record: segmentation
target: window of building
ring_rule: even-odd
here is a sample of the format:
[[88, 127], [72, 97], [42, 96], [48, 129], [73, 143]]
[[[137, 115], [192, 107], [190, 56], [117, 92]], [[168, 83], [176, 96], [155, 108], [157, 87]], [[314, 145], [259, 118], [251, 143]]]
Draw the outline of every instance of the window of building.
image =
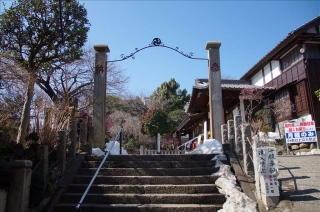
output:
[[295, 62], [299, 60], [301, 57], [300, 49], [297, 47], [294, 49], [286, 55], [281, 59], [282, 70], [284, 70], [290, 66]]
[[275, 101], [278, 101], [284, 99], [289, 98], [289, 93], [287, 89], [284, 90], [280, 92], [275, 95]]
[[292, 115], [292, 106], [289, 95], [289, 91], [286, 89], [276, 94], [275, 97], [273, 106], [274, 110], [275, 116], [277, 119], [277, 121], [281, 121], [287, 119], [289, 119]]

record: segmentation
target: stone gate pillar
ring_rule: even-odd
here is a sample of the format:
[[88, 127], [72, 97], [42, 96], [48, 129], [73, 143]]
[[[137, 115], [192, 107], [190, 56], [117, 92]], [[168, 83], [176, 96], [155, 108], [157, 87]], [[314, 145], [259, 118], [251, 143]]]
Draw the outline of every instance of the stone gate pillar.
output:
[[209, 96], [210, 118], [210, 130], [213, 138], [218, 140], [222, 143], [221, 129], [221, 125], [224, 124], [223, 117], [222, 97], [221, 86], [221, 77], [220, 60], [219, 49], [222, 44], [218, 41], [209, 41], [206, 45], [206, 50], [208, 50], [208, 71], [209, 77], [208, 81], [209, 87]]
[[93, 109], [93, 136], [92, 147], [96, 148], [97, 147], [104, 149], [105, 139], [105, 112], [106, 90], [106, 75], [107, 65], [106, 63], [107, 59], [107, 55], [106, 53], [110, 52], [108, 45], [94, 45], [95, 53], [95, 63], [94, 82], [94, 86]]
[[29, 160], [16, 160], [12, 162], [11, 161], [12, 173], [11, 180], [8, 193], [6, 211], [15, 212], [28, 212], [29, 210], [29, 198], [30, 192], [31, 178], [32, 172], [30, 168], [32, 166], [32, 162]]

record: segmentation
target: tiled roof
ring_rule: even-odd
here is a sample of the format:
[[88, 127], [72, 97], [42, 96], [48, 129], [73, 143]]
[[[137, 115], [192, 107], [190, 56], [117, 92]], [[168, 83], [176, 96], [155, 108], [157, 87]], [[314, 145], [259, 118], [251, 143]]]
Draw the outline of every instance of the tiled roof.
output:
[[320, 18], [320, 15], [316, 17], [308, 22], [304, 24], [292, 31], [282, 40], [272, 49], [261, 59], [245, 73], [240, 79], [244, 79], [244, 78], [248, 77], [249, 73], [250, 75], [253, 70], [258, 67], [255, 66], [257, 66], [262, 62], [268, 60], [268, 57], [270, 57], [278, 51], [277, 49], [281, 47], [283, 45], [290, 42], [291, 41], [297, 36], [296, 34], [305, 27], [309, 24], [310, 24]]
[[[269, 90], [273, 90], [276, 89], [272, 87], [260, 86], [250, 84], [250, 82], [242, 80], [223, 80], [222, 78], [221, 83], [221, 88], [224, 89], [236, 89], [253, 88]], [[208, 88], [208, 79], [196, 79], [195, 82], [195, 86], [194, 84], [193, 88], [198, 89], [204, 89]]]
[[320, 15], [317, 16], [309, 21], [303, 24], [294, 30], [290, 33], [288, 34], [295, 34], [293, 33], [299, 30], [311, 22], [319, 17], [320, 17]]
[[237, 89], [252, 88], [263, 89], [268, 90], [272, 90], [276, 89], [272, 87], [259, 86], [247, 84], [221, 84], [221, 88], [224, 89]]

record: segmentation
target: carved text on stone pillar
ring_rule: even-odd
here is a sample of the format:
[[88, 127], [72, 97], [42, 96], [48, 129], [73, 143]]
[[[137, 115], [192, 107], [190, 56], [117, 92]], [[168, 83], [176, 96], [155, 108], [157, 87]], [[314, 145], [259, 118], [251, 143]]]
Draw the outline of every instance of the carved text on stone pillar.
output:
[[213, 72], [216, 72], [220, 70], [220, 67], [218, 63], [215, 63], [211, 64], [210, 70]]
[[99, 74], [103, 73], [103, 66], [101, 65], [96, 65], [95, 70], [95, 74]]

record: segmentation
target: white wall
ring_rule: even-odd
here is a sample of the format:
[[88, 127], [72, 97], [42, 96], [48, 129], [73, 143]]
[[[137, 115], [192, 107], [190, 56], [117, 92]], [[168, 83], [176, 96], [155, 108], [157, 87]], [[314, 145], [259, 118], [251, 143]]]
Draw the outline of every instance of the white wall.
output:
[[[272, 70], [270, 72], [270, 64], [267, 64], [264, 68], [264, 76], [265, 84], [269, 82], [280, 75], [281, 74], [280, 65], [279, 61], [271, 61]], [[251, 80], [253, 85], [262, 86], [264, 86], [263, 75], [262, 70], [261, 70], [251, 78]]]
[[266, 83], [270, 82], [272, 79], [272, 77], [270, 69], [270, 64], [268, 64], [268, 65], [264, 67], [265, 82]]
[[279, 61], [271, 61], [272, 71], [273, 79], [280, 75], [281, 74], [280, 65]]
[[251, 80], [253, 85], [261, 86], [265, 85], [263, 83], [263, 77], [261, 69], [257, 74], [252, 77]]

